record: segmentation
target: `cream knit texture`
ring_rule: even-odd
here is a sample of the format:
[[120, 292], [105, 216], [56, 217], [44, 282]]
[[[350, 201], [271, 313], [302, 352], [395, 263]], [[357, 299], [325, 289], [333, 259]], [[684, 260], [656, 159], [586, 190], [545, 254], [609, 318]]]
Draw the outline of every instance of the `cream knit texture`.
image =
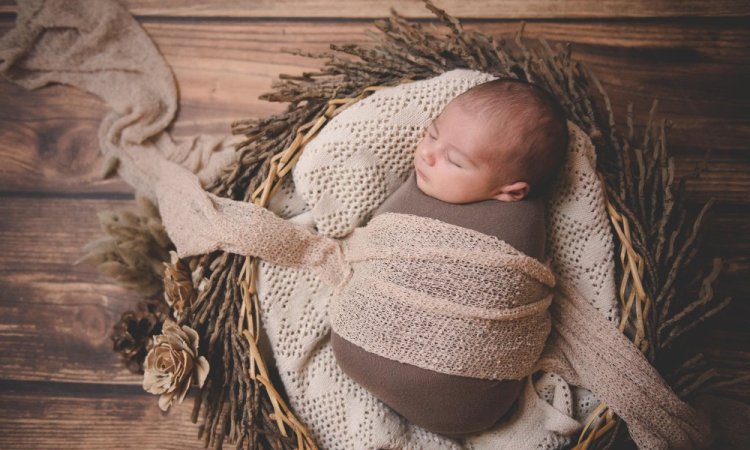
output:
[[[344, 165], [351, 154], [368, 165], [354, 177], [338, 178], [334, 171], [314, 179], [314, 183], [328, 183], [318, 196], [298, 196], [289, 183], [269, 210], [209, 194], [201, 187], [234, 157], [231, 147], [241, 137], [198, 137], [175, 143], [166, 130], [176, 111], [177, 91], [171, 71], [149, 38], [127, 11], [115, 1], [33, 0], [20, 2], [16, 26], [0, 39], [0, 74], [30, 90], [52, 83], [68, 84], [100, 96], [112, 109], [102, 122], [99, 135], [103, 154], [120, 159], [119, 174], [133, 187], [157, 202], [167, 231], [181, 257], [218, 250], [265, 257], [259, 284], [263, 320], [293, 410], [310, 429], [321, 448], [486, 449], [556, 448], [582, 425], [571, 416], [577, 409], [561, 399], [571, 393], [556, 372], [568, 382], [589, 388], [627, 422], [631, 435], [641, 449], [704, 448], [709, 430], [703, 417], [676, 397], [638, 350], [609, 321], [615, 292], [610, 290], [611, 246], [611, 235], [604, 229], [580, 231], [581, 224], [602, 225], [601, 191], [594, 181], [593, 151], [580, 129], [574, 142], [588, 144], [590, 161], [569, 162], [565, 177], [580, 189], [557, 192], [564, 196], [552, 202], [567, 211], [552, 219], [553, 226], [577, 213], [570, 226], [560, 225], [557, 236], [559, 248], [549, 265], [559, 271], [549, 312], [553, 328], [535, 367], [549, 371], [538, 381], [529, 380], [516, 415], [496, 428], [458, 442], [410, 425], [349, 379], [337, 367], [329, 344], [329, 306], [333, 296], [344, 291], [356, 272], [354, 260], [347, 262], [345, 245], [331, 237], [363, 225], [363, 219], [406, 178], [405, 154], [428, 119], [463, 88], [487, 79], [487, 75], [456, 70], [422, 83], [435, 83], [418, 94], [403, 95], [403, 89], [419, 82], [376, 92], [392, 107], [389, 122], [361, 121], [348, 144], [357, 151], [341, 154], [337, 160]], [[369, 189], [372, 194], [345, 198], [335, 192], [348, 183]], [[417, 120], [396, 133], [388, 132], [388, 124]], [[347, 120], [346, 110], [323, 129], [339, 127]], [[367, 151], [394, 155], [382, 161]], [[376, 135], [366, 146], [356, 139]], [[453, 76], [465, 81], [444, 83]], [[300, 171], [293, 176], [304, 186]], [[442, 287], [449, 289], [453, 280], [447, 279]], [[551, 406], [538, 396], [551, 399]], [[367, 183], [371, 173], [378, 175]]]

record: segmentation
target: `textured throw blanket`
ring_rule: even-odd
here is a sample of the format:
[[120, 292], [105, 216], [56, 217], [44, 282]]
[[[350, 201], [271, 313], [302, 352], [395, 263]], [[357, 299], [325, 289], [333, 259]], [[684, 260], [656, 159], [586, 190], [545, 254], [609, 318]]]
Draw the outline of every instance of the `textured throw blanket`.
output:
[[[677, 398], [641, 353], [610, 323], [570, 286], [559, 280], [550, 298], [546, 291], [554, 285], [549, 271], [496, 239], [431, 219], [387, 213], [342, 241], [323, 236], [254, 205], [221, 198], [206, 192], [202, 186], [233, 158], [232, 144], [240, 138], [197, 138], [175, 143], [164, 129], [173, 119], [177, 104], [173, 75], [148, 37], [123, 7], [111, 1], [65, 1], [21, 1], [16, 27], [0, 39], [0, 74], [31, 90], [53, 82], [72, 85], [100, 96], [113, 108], [102, 123], [99, 135], [103, 154], [120, 159], [119, 173], [126, 181], [158, 204], [165, 226], [181, 257], [218, 250], [257, 256], [279, 265], [310, 269], [334, 289], [341, 303], [332, 305], [335, 326], [346, 336], [374, 349], [383, 344], [381, 335], [352, 336], [353, 327], [363, 318], [347, 310], [351, 302], [361, 301], [369, 309], [378, 298], [422, 312], [429, 311], [452, 323], [487, 321], [487, 333], [495, 333], [499, 342], [515, 338], [504, 350], [510, 358], [497, 363], [500, 358], [480, 357], [475, 361], [445, 364], [439, 357], [462, 357], [452, 348], [419, 355], [404, 350], [403, 359], [421, 358], [424, 365], [439, 370], [457, 370], [477, 376], [516, 377], [540, 368], [560, 374], [570, 383], [588, 388], [625, 420], [636, 444], [644, 449], [705, 448], [709, 431], [704, 417]], [[439, 261], [438, 265], [464, 268], [475, 277], [479, 266], [492, 267], [531, 280], [529, 289], [500, 303], [492, 292], [475, 291], [463, 296], [455, 290], [467, 288], [467, 283], [448, 277], [431, 276], [429, 263]], [[413, 261], [428, 261], [424, 267], [407, 267], [410, 280], [400, 279], [401, 270], [374, 270], [393, 264], [411, 265]], [[423, 240], [438, 233], [450, 237], [451, 246], [434, 245]], [[496, 283], [489, 270], [480, 276], [480, 282]], [[403, 312], [387, 311], [386, 321], [398, 319]], [[408, 338], [409, 329], [390, 330]], [[526, 429], [539, 428], [537, 422], [525, 424]], [[471, 339], [463, 332], [452, 339]], [[412, 239], [430, 245], [411, 246]], [[481, 439], [474, 442], [474, 448], [482, 447]], [[472, 350], [477, 349], [474, 342], [466, 342]], [[552, 331], [544, 342], [550, 322]], [[400, 227], [402, 234], [390, 234]]]

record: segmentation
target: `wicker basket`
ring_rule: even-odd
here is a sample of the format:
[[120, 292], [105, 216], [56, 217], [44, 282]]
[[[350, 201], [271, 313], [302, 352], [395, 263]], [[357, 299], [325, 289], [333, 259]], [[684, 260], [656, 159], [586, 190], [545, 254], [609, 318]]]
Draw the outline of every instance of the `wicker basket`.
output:
[[[621, 309], [620, 330], [626, 333], [638, 348], [652, 358], [656, 345], [652, 342], [656, 311], [643, 279], [649, 256], [642, 254], [644, 247], [643, 228], [649, 224], [637, 223], [637, 217], [628, 208], [633, 192], [626, 192], [623, 181], [611, 171], [599, 174], [605, 192], [606, 208], [610, 218], [616, 242], [619, 290], [618, 295]], [[328, 121], [346, 107], [378, 89], [413, 80], [411, 75], [379, 85], [368, 85], [352, 96], [328, 100], [320, 113], [297, 129], [291, 144], [271, 158], [267, 173], [248, 200], [265, 207], [298, 159], [305, 146]], [[603, 130], [597, 126], [605, 115], [590, 117], [595, 110], [593, 103], [588, 103], [590, 121], [583, 123], [596, 144], [601, 142], [612, 151], [622, 151], [617, 167], [624, 171], [632, 171], [626, 156], [634, 149], [627, 146], [628, 140], [620, 141], [616, 135], [608, 98], [594, 76], [570, 59], [569, 49], [553, 50], [540, 38], [542, 48], [547, 51], [546, 59], [522, 44], [522, 28], [515, 39], [525, 55], [525, 72], [533, 71], [529, 63], [535, 59], [548, 62], [555, 60], [561, 64], [559, 68], [545, 68], [550, 72], [564, 73], [568, 80], [578, 82], [578, 78], [591, 80], [602, 95], [608, 115], [609, 135], [606, 140]], [[627, 438], [619, 420], [607, 405], [599, 404], [587, 419], [574, 447], [578, 449], [595, 448], [597, 443]], [[309, 433], [301, 422], [295, 418], [275, 388], [269, 384], [259, 352], [254, 351], [253, 356], [257, 370], [254, 375], [265, 387], [275, 406], [274, 416], [282, 434], [286, 435], [288, 426], [297, 438], [299, 448], [316, 448]], [[661, 201], [672, 200], [671, 185], [673, 181], [671, 160], [666, 159], [665, 126], [664, 122], [658, 130], [662, 139], [652, 143], [652, 152], [638, 151], [638, 168], [648, 164], [661, 170], [655, 184], [661, 191], [658, 197]], [[257, 260], [248, 256], [244, 261], [241, 282], [243, 295], [243, 310], [248, 324], [259, 322], [255, 283], [257, 271]], [[458, 21], [426, 2], [452, 31], [458, 46], [470, 47], [467, 35], [475, 42], [488, 42], [497, 50], [492, 38], [464, 31]], [[392, 11], [391, 26], [386, 32], [405, 28], [405, 21]], [[661, 221], [666, 224], [674, 212], [669, 205], [661, 204], [664, 209]], [[698, 229], [709, 204], [701, 212], [693, 225], [694, 230]], [[249, 342], [257, 338], [251, 329], [245, 334]], [[498, 52], [500, 62], [512, 65], [509, 59]], [[716, 277], [714, 272], [702, 281], [710, 284]], [[242, 133], [243, 122], [238, 122], [232, 125]], [[628, 139], [632, 139], [632, 118], [628, 117], [630, 127]], [[483, 70], [481, 66], [466, 64], [468, 68]], [[630, 181], [644, 173], [630, 173]], [[278, 94], [269, 94], [267, 98], [279, 100]], [[582, 111], [574, 111], [571, 115], [575, 119]], [[508, 67], [504, 75], [514, 72], [512, 67]], [[652, 130], [653, 108], [648, 130]], [[448, 65], [442, 69], [448, 70], [458, 66]], [[349, 53], [360, 55], [349, 47]], [[411, 31], [420, 30], [416, 25]], [[338, 50], [346, 48], [331, 46]], [[634, 240], [636, 233], [642, 235]]]

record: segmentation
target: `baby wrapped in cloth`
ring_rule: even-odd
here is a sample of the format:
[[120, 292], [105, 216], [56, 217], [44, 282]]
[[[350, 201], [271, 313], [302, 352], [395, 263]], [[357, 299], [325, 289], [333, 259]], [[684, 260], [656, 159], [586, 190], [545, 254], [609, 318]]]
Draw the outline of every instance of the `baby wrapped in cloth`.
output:
[[[335, 301], [336, 314], [332, 316], [331, 344], [338, 363], [347, 374], [411, 422], [422, 427], [445, 435], [456, 436], [490, 427], [504, 416], [520, 392], [522, 381], [510, 378], [504, 380], [452, 375], [402, 362], [410, 359], [406, 354], [398, 361], [394, 360], [394, 347], [400, 342], [412, 342], [409, 335], [422, 331], [427, 341], [423, 348], [434, 348], [435, 342], [444, 340], [463, 356], [481, 358], [501, 364], [506, 360], [494, 352], [495, 343], [484, 341], [466, 351], [455, 347], [465, 343], [465, 329], [450, 326], [449, 333], [434, 337], [429, 313], [407, 305], [392, 308], [403, 303], [395, 299], [375, 305], [360, 305], [356, 301], [350, 306]], [[428, 217], [490, 235], [504, 241], [525, 254], [539, 260], [544, 254], [543, 204], [539, 199], [514, 202], [482, 201], [461, 205], [449, 204], [424, 194], [417, 186], [416, 177], [415, 173], [375, 211], [374, 216], [386, 213], [402, 213]], [[538, 293], [531, 291], [532, 296], [543, 296], [549, 289], [524, 274], [510, 274], [503, 270], [494, 273], [509, 286], [516, 282], [536, 284]], [[432, 262], [426, 273], [433, 278], [461, 278], [464, 274], [439, 269], [440, 262]], [[389, 263], [379, 260], [371, 262], [370, 270], [378, 270], [386, 266], [392, 282], [403, 284], [403, 279]], [[362, 331], [374, 323], [378, 324], [378, 332], [389, 340], [373, 346], [378, 337], [363, 336]], [[464, 299], [464, 303], [477, 302], [473, 297], [478, 286], [472, 285], [470, 290], [450, 294], [454, 298]], [[529, 321], [537, 317], [540, 333], [549, 327], [549, 319], [546, 313], [529, 313]], [[500, 299], [510, 304], [519, 303], [520, 295], [503, 295]], [[487, 319], [473, 319], [487, 327], [503, 325]], [[443, 369], [454, 359], [439, 355]], [[381, 354], [365, 350], [351, 341], [359, 342]], [[495, 295], [501, 294], [500, 284], [491, 289]], [[345, 333], [349, 340], [343, 338], [338, 333]], [[428, 329], [419, 330], [420, 323]], [[424, 315], [421, 321], [413, 319]], [[523, 348], [511, 351], [527, 351]], [[484, 351], [488, 355], [476, 355]]]
[[[388, 278], [388, 289], [378, 292], [383, 298], [377, 305], [338, 295], [331, 304], [331, 343], [337, 362], [347, 374], [411, 422], [434, 432], [457, 437], [490, 428], [503, 416], [518, 395], [524, 373], [508, 371], [506, 362], [511, 358], [536, 360], [551, 325], [546, 309], [551, 298], [552, 273], [537, 261], [543, 258], [545, 238], [543, 204], [539, 197], [564, 160], [568, 142], [565, 114], [552, 96], [533, 84], [511, 79], [496, 79], [474, 86], [451, 100], [430, 124], [414, 150], [415, 173], [373, 214], [400, 213], [428, 217], [497, 238], [513, 256], [509, 258], [520, 272], [488, 266], [471, 259], [447, 267], [446, 261], [417, 251], [438, 243], [442, 248], [453, 249], [452, 235], [461, 231], [439, 233], [421, 238], [410, 235], [399, 236], [401, 229], [391, 234], [401, 248], [409, 248], [400, 262], [377, 260], [370, 263], [367, 270]], [[526, 341], [506, 333], [514, 327], [510, 319], [522, 319], [541, 334], [525, 336]], [[454, 285], [439, 288], [440, 303], [430, 299], [415, 300], [437, 285], [455, 280]], [[424, 274], [422, 280], [411, 279], [415, 266]], [[374, 323], [381, 324], [376, 333], [370, 333]], [[447, 320], [442, 315], [449, 311], [452, 316]]]
[[[544, 212], [540, 193], [562, 163], [569, 143], [564, 112], [552, 96], [533, 84], [511, 79], [497, 79], [474, 86], [451, 100], [425, 131], [414, 152], [415, 173], [373, 214], [398, 213], [427, 217], [497, 238], [509, 254], [505, 261], [527, 269], [517, 272], [483, 263], [481, 250], [456, 264], [435, 256], [434, 250], [420, 253], [436, 243], [442, 249], [460, 248], [452, 236], [464, 231], [445, 231], [421, 237], [403, 226], [388, 234], [396, 246], [410, 250], [396, 253], [399, 258], [386, 258], [370, 261], [367, 269], [383, 278], [369, 289], [361, 285], [357, 288], [381, 296], [373, 305], [356, 293], [334, 297], [331, 307], [331, 343], [337, 362], [343, 371], [412, 423], [434, 432], [455, 437], [488, 429], [498, 422], [514, 402], [529, 367], [518, 370], [508, 368], [507, 360], [529, 358], [525, 366], [536, 360], [551, 325], [546, 310], [551, 298], [552, 273], [537, 261], [544, 258]], [[509, 330], [532, 326], [536, 329], [524, 337], [508, 335]], [[421, 280], [412, 276], [415, 266], [425, 273]], [[423, 298], [432, 289], [440, 300]], [[521, 319], [522, 325], [514, 325], [512, 319]]]

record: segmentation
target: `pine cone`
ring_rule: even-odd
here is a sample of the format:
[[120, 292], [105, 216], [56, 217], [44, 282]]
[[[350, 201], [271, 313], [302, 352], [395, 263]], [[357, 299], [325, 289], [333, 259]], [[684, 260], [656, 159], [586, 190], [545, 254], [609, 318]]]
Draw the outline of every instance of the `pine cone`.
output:
[[172, 309], [174, 319], [179, 323], [183, 321], [186, 307], [191, 307], [196, 297], [196, 293], [193, 284], [193, 276], [188, 267], [181, 262], [175, 251], [170, 251], [171, 260], [170, 264], [164, 263], [165, 267], [164, 276], [164, 298], [166, 302]]
[[144, 300], [139, 302], [135, 311], [129, 310], [122, 314], [121, 318], [114, 326], [110, 337], [113, 342], [113, 351], [120, 353], [123, 362], [131, 373], [143, 374], [143, 363], [149, 348], [152, 336], [160, 334], [164, 321], [169, 318], [169, 307], [158, 297]]

